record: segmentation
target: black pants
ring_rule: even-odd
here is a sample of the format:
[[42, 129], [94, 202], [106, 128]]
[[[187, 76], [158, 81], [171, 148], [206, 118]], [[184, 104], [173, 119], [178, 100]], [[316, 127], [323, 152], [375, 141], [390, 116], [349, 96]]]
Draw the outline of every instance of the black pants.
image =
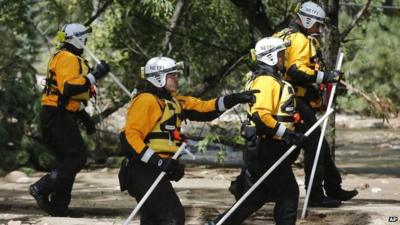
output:
[[[141, 218], [140, 216], [140, 225], [184, 225], [185, 219], [185, 214], [184, 209], [168, 178], [165, 175], [164, 177], [140, 209]], [[127, 185], [129, 194], [139, 202], [156, 179], [161, 171], [153, 166], [142, 162], [139, 160], [130, 160], [127, 173], [128, 179]]]
[[[313, 187], [312, 194], [310, 197], [311, 199], [315, 198], [316, 199], [320, 198], [323, 193], [323, 184], [326, 191], [334, 190], [340, 187], [342, 181], [341, 176], [331, 156], [330, 149], [329, 145], [326, 139], [324, 138], [316, 171], [313, 183]], [[317, 128], [307, 139], [303, 146], [304, 151], [305, 175], [305, 184], [308, 185], [313, 164], [318, 145], [319, 140], [321, 133], [321, 129]], [[317, 121], [314, 111], [301, 99], [297, 97], [297, 108], [304, 123], [297, 124], [296, 130], [299, 132], [304, 133], [316, 123]]]
[[44, 140], [56, 157], [55, 164], [50, 174], [48, 174], [43, 177], [37, 182], [35, 184], [43, 194], [50, 194], [50, 202], [52, 210], [55, 215], [61, 215], [67, 211], [71, 198], [71, 193], [76, 174], [83, 168], [86, 162], [86, 148], [82, 139], [78, 125], [72, 113], [55, 107], [43, 106], [40, 116], [41, 127]]
[[[293, 161], [291, 157], [288, 157], [263, 181], [234, 212], [223, 224], [230, 225], [238, 225], [243, 223], [243, 221], [260, 208], [267, 202], [275, 202], [274, 213], [274, 218], [277, 225], [295, 225], [296, 221], [299, 192], [298, 185], [292, 170], [291, 165]], [[241, 177], [236, 181], [242, 183], [238, 185], [243, 187], [241, 195], [243, 195], [278, 159], [290, 148], [284, 142], [272, 139], [260, 139], [260, 147], [257, 157], [248, 157], [254, 159], [251, 161], [245, 162], [247, 165], [252, 164], [257, 164], [260, 166], [254, 167], [246, 167], [242, 169]], [[215, 220], [216, 223], [225, 213]], [[260, 170], [256, 171], [252, 168], [260, 168]]]

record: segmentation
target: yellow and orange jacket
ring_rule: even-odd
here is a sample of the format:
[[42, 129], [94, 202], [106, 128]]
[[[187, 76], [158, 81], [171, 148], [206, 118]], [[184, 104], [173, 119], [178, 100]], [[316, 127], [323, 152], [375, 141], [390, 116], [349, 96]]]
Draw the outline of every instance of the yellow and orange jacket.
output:
[[63, 107], [68, 111], [75, 112], [79, 110], [82, 102], [86, 102], [90, 97], [90, 87], [91, 85], [89, 79], [85, 77], [89, 73], [90, 69], [86, 60], [66, 50], [60, 50], [53, 55], [48, 64], [48, 74], [46, 80], [46, 86], [41, 101], [42, 105], [46, 106]]
[[123, 149], [129, 155], [141, 155], [149, 148], [162, 157], [172, 157], [180, 145], [182, 141], [178, 138], [182, 121], [186, 119], [198, 121], [209, 121], [215, 119], [222, 113], [218, 111], [217, 98], [211, 100], [205, 101], [192, 97], [186, 96], [169, 95], [157, 88], [152, 87], [133, 98], [127, 113], [126, 123], [120, 135]]
[[317, 46], [315, 46], [315, 38], [306, 36], [301, 30], [301, 28], [295, 22], [291, 22], [288, 28], [286, 28], [281, 31], [273, 35], [282, 38], [285, 40], [290, 40], [291, 44], [285, 51], [285, 66], [287, 70], [284, 79], [292, 84], [298, 97], [302, 98], [309, 103], [312, 108], [319, 108], [321, 104], [321, 95], [319, 91], [319, 86], [316, 84], [317, 72], [320, 68], [319, 62], [321, 58], [317, 53]]
[[256, 98], [256, 102], [247, 109], [248, 114], [257, 129], [259, 134], [266, 134], [275, 138], [281, 139], [275, 135], [280, 124], [291, 130], [294, 130], [296, 101], [294, 97], [294, 91], [291, 84], [281, 79], [279, 74], [271, 74], [264, 72], [258, 74], [252, 74], [247, 84], [246, 89], [249, 90], [259, 90], [260, 92], [255, 94]]

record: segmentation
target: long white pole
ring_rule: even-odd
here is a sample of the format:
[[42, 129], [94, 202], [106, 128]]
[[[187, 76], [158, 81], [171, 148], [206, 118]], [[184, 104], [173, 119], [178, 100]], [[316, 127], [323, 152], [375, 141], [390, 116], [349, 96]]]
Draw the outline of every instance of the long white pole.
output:
[[[154, 190], [158, 184], [165, 175], [166, 174], [164, 171], [160, 173], [160, 174], [156, 179], [149, 189], [140, 201], [123, 224], [124, 225], [128, 225], [133, 218], [140, 209], [144, 203], [148, 198], [150, 195]], [[175, 153], [172, 158], [173, 159], [177, 159], [178, 157], [185, 148], [186, 147], [186, 143], [184, 141], [181, 146], [179, 148]]]
[[[285, 154], [280, 157], [263, 175], [263, 176], [259, 178], [255, 184], [237, 201], [224, 216], [220, 219], [216, 225], [222, 225], [222, 224], [243, 202], [267, 177], [274, 171], [276, 167], [280, 165], [297, 147], [298, 146], [294, 145], [288, 150], [287, 150]], [[334, 111], [333, 109], [329, 109], [325, 114], [325, 115], [318, 120], [304, 135], [307, 137]]]
[[[137, 93], [136, 89], [131, 93], [119, 80], [112, 72], [109, 72], [110, 77], [111, 77], [118, 86], [131, 98], [132, 97]], [[101, 62], [94, 54], [94, 53], [89, 50], [76, 36], [72, 36], [93, 59], [97, 64], [101, 64]]]
[[[305, 217], [309, 199], [311, 192], [316, 169], [318, 162], [320, 153], [328, 122], [329, 118], [330, 117], [327, 117], [323, 124], [323, 126], [321, 132], [315, 157], [310, 177], [307, 190], [303, 208], [302, 212], [301, 219], [304, 219]], [[328, 104], [327, 109], [327, 110], [332, 109], [332, 106], [335, 93], [337, 85], [337, 83], [334, 83], [332, 87]], [[336, 70], [340, 70], [342, 65], [344, 55], [339, 48], [339, 52], [336, 64]]]

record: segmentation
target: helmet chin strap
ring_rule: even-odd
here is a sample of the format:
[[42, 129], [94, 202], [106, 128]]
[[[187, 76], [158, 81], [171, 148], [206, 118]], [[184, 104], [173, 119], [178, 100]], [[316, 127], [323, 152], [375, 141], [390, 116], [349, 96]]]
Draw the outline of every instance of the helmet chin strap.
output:
[[75, 46], [67, 42], [65, 42], [62, 46], [61, 48], [65, 48], [68, 51], [74, 54], [74, 55], [81, 56], [83, 54], [84, 50], [83, 48], [81, 49], [76, 48]]

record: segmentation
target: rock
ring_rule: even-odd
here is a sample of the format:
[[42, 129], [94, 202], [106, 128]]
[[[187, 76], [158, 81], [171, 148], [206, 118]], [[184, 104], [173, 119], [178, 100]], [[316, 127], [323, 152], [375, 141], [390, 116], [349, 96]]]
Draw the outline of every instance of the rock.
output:
[[30, 182], [30, 178], [23, 172], [19, 171], [12, 171], [5, 176], [5, 180], [6, 180], [13, 183], [28, 183]]
[[371, 189], [372, 194], [373, 193], [377, 193], [382, 191], [382, 189], [380, 188], [375, 187]]
[[12, 220], [8, 222], [7, 225], [21, 225], [21, 221], [14, 221]]

